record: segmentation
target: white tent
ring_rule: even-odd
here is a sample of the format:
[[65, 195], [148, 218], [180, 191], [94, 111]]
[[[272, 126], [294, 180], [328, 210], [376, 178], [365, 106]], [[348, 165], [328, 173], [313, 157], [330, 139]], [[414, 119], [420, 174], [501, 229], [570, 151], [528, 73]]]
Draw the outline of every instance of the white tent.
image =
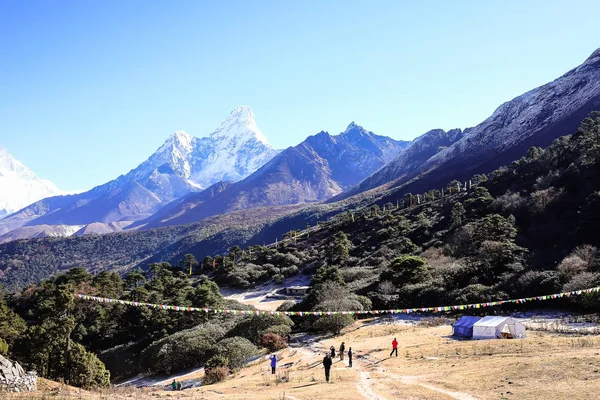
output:
[[484, 339], [507, 338], [522, 338], [526, 337], [525, 326], [518, 321], [510, 317], [494, 316], [487, 316], [476, 322], [473, 326], [473, 339]]
[[480, 320], [480, 317], [470, 316], [463, 316], [453, 325], [453, 329], [452, 336], [459, 336], [467, 338], [471, 338], [473, 335], [473, 328], [474, 324]]

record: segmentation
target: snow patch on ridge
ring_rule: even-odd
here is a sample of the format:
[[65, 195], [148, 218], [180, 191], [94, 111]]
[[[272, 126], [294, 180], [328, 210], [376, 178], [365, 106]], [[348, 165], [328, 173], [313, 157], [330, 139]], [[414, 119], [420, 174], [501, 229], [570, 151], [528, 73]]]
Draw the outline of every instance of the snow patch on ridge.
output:
[[0, 146], [0, 218], [4, 217], [46, 197], [61, 194], [61, 192], [52, 182], [39, 178], [30, 170], [17, 160], [5, 149]]

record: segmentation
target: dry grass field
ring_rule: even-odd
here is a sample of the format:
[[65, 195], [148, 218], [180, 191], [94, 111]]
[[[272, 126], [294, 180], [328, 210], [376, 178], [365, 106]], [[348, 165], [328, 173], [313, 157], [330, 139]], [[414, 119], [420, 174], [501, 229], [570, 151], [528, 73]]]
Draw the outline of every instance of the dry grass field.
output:
[[[288, 399], [292, 400], [383, 399], [439, 400], [446, 399], [517, 399], [522, 400], [545, 399], [597, 399], [600, 392], [600, 336], [567, 336], [543, 332], [528, 332], [528, 338], [520, 340], [459, 341], [449, 337], [452, 328], [446, 325], [435, 327], [394, 324], [371, 324], [363, 321], [349, 327], [342, 336], [278, 352], [280, 358], [277, 375], [271, 375], [267, 359], [257, 361], [220, 383], [199, 388], [176, 392], [153, 389], [111, 389], [104, 392], [87, 392], [65, 388], [59, 392], [55, 388], [39, 386], [41, 390], [33, 394], [16, 394], [3, 397], [13, 399], [205, 399]], [[336, 360], [332, 368], [332, 383], [325, 383], [321, 362], [324, 351], [333, 345], [337, 348], [342, 341], [353, 348], [355, 355], [353, 368], [347, 367], [347, 360]], [[398, 357], [389, 357], [392, 338], [397, 337], [400, 343]]]

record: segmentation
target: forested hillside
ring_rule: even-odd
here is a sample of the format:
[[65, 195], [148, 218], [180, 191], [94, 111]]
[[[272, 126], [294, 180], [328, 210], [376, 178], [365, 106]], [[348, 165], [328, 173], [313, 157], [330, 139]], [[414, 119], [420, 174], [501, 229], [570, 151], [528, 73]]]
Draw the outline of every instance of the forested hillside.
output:
[[261, 208], [240, 211], [210, 218], [198, 223], [143, 231], [122, 232], [103, 235], [91, 235], [63, 238], [46, 238], [14, 241], [0, 245], [0, 285], [11, 291], [20, 289], [31, 283], [36, 283], [56, 273], [80, 266], [90, 271], [111, 270], [123, 272], [141, 265], [145, 270], [153, 262], [169, 261], [175, 263], [190, 251], [196, 254], [213, 254], [237, 243], [244, 243], [281, 216], [294, 212], [299, 206], [286, 207], [271, 207], [267, 213]]
[[[376, 303], [392, 307], [416, 304], [425, 306], [458, 301], [484, 301], [507, 296], [529, 296], [539, 293], [549, 293], [562, 288], [570, 290], [593, 286], [599, 283], [597, 246], [600, 238], [595, 232], [600, 218], [600, 118], [596, 114], [585, 120], [573, 136], [558, 138], [548, 149], [531, 148], [526, 156], [490, 174], [473, 176], [471, 190], [458, 182], [450, 182], [443, 192], [435, 190], [420, 194], [408, 194], [399, 201], [393, 191], [371, 206], [338, 215], [332, 222], [307, 238], [282, 244], [278, 250], [254, 247], [242, 255], [237, 248], [215, 262], [216, 270], [212, 273], [217, 283], [245, 287], [270, 279], [281, 280], [296, 268], [303, 273], [313, 273], [320, 268], [337, 266], [345, 282], [351, 290], [367, 295]], [[204, 264], [212, 264], [210, 257]], [[462, 188], [457, 194], [457, 184]]]

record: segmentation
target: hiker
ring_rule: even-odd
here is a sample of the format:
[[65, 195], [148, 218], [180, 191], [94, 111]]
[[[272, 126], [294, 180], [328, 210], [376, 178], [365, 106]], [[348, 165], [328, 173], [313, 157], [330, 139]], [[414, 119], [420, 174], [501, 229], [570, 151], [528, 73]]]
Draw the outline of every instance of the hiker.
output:
[[335, 350], [334, 346], [331, 346], [330, 349], [330, 354], [332, 359], [336, 358], [335, 357]]
[[180, 391], [182, 390], [182, 385], [180, 381], [178, 381], [177, 384], [177, 390]]
[[351, 346], [348, 351], [348, 355], [349, 365], [347, 366], [352, 367], [352, 358], [353, 354]]
[[273, 375], [274, 373], [275, 375], [276, 371], [277, 358], [275, 354], [273, 354], [270, 356], [271, 364], [271, 369]]
[[323, 360], [323, 364], [325, 371], [325, 375], [326, 381], [328, 384], [330, 376], [330, 371], [332, 364], [332, 359], [328, 353], [326, 353], [324, 358]]
[[339, 356], [341, 361], [343, 361], [344, 357], [345, 347], [345, 342], [342, 342], [339, 349]]
[[176, 391], [177, 389], [177, 383], [175, 379], [173, 379], [173, 381], [171, 385], [173, 391]]
[[391, 357], [394, 352], [395, 352], [397, 358], [398, 356], [398, 343], [395, 337], [392, 343], [392, 350], [389, 357]]

